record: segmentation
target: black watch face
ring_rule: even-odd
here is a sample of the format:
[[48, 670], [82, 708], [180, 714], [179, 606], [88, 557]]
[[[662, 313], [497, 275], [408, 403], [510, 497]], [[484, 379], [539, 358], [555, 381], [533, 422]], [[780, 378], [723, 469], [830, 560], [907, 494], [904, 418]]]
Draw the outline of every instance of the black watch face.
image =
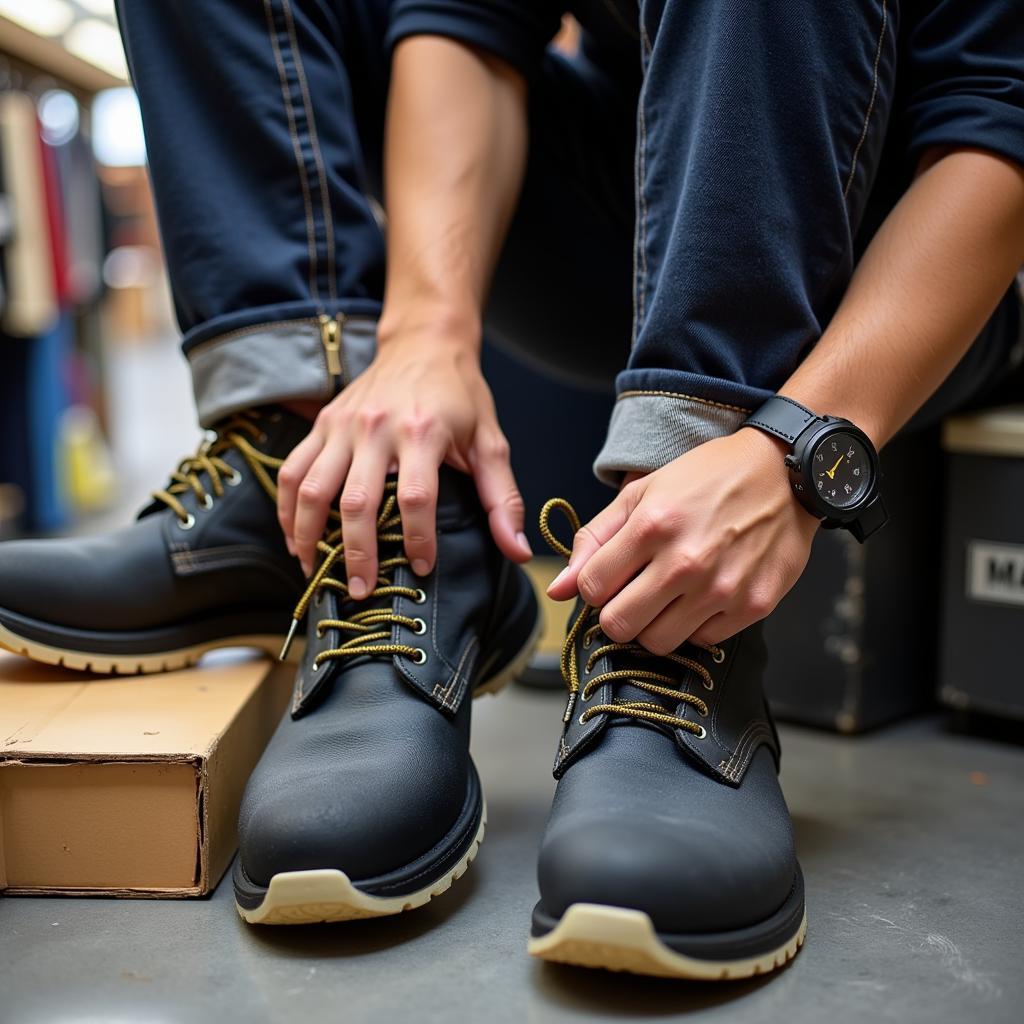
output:
[[867, 493], [871, 485], [872, 463], [869, 453], [858, 439], [848, 433], [838, 432], [827, 436], [816, 448], [811, 460], [812, 479], [818, 494], [824, 502], [838, 509], [846, 509], [858, 503]]

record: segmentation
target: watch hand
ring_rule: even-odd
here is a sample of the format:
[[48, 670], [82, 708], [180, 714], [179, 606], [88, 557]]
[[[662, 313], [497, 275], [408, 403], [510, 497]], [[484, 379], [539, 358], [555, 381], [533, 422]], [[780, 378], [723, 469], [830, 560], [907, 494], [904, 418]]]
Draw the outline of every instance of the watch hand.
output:
[[838, 467], [843, 460], [844, 456], [842, 454], [831, 469], [826, 471], [830, 479], [834, 479], [834, 475]]

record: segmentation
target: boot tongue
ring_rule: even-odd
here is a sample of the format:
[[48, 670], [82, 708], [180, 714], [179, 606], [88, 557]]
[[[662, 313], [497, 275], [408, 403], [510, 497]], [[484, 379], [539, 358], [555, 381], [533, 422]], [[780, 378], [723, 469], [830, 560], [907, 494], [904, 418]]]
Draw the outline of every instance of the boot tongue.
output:
[[437, 513], [437, 524], [439, 528], [445, 528], [485, 515], [472, 477], [443, 463], [439, 468], [439, 483]]

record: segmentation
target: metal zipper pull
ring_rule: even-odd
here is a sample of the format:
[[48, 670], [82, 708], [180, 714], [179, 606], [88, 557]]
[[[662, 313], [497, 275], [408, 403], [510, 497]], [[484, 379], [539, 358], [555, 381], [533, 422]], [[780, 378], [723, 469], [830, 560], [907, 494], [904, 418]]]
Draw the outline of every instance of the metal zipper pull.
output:
[[339, 314], [334, 318], [322, 314], [319, 319], [321, 336], [321, 340], [325, 351], [327, 369], [331, 378], [342, 378], [342, 366], [340, 354], [342, 327], [344, 320], [344, 314]]

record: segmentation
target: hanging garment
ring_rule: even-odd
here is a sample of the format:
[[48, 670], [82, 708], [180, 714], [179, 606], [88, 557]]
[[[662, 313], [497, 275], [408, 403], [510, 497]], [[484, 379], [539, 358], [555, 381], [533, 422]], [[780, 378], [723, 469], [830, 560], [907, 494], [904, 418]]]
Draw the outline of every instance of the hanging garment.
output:
[[3, 178], [13, 217], [13, 235], [3, 251], [7, 299], [3, 314], [3, 326], [6, 332], [18, 336], [41, 335], [54, 326], [58, 315], [52, 250], [38, 122], [34, 100], [24, 93], [9, 91], [0, 94], [0, 154], [3, 164]]

